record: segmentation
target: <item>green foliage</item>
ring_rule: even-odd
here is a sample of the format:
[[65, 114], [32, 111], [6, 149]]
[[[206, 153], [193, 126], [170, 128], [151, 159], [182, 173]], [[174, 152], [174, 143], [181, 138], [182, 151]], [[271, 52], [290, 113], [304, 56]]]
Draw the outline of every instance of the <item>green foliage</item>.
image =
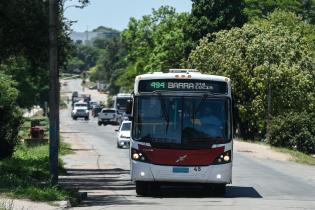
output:
[[[113, 38], [108, 40], [104, 40], [104, 44], [97, 43], [99, 47], [105, 47], [99, 49], [99, 54], [100, 52], [99, 58], [97, 61], [95, 69], [93, 69], [92, 74], [90, 80], [94, 81], [98, 80], [105, 81], [108, 85], [109, 83], [108, 90], [112, 95], [118, 93], [120, 88], [115, 84], [115, 80], [118, 78], [121, 73], [122, 69], [126, 68], [126, 63], [124, 59], [127, 53], [125, 44], [120, 36], [114, 36]], [[94, 43], [97, 41], [96, 39]]]
[[123, 31], [122, 35], [123, 39], [127, 46], [128, 54], [126, 57], [127, 62], [127, 66], [120, 76], [115, 82], [115, 84], [122, 87], [126, 90], [130, 90], [133, 86], [134, 79], [136, 75], [148, 72], [161, 71], [165, 72], [170, 68], [179, 68], [183, 62], [183, 58], [185, 57], [185, 51], [187, 43], [184, 39], [184, 34], [183, 29], [186, 25], [188, 17], [188, 13], [176, 13], [174, 8], [167, 6], [163, 6], [157, 10], [153, 10], [152, 14], [144, 16], [139, 21], [132, 17], [130, 20], [127, 29]]
[[27, 148], [21, 145], [14, 154], [14, 155], [11, 159], [1, 160], [0, 163], [0, 192], [10, 196], [21, 198], [28, 198], [32, 200], [43, 201], [65, 200], [70, 197], [70, 193], [64, 190], [62, 190], [56, 187], [50, 186], [49, 162], [49, 158], [48, 145], [44, 146], [32, 147]]
[[315, 123], [314, 125], [315, 114], [313, 113], [304, 112], [298, 113], [294, 112], [290, 112], [283, 115], [274, 118], [271, 123], [270, 130], [269, 143], [274, 146], [280, 147], [284, 147], [297, 150], [309, 154], [315, 154]]
[[263, 0], [265, 1], [257, 0], [245, 0], [246, 7], [244, 11], [247, 16], [248, 16], [250, 20], [265, 17], [270, 13], [272, 13], [274, 10], [279, 9], [293, 12], [303, 18], [306, 22], [310, 23], [315, 24], [315, 1], [313, 0], [276, 0], [278, 1], [270, 0]]
[[16, 106], [16, 100], [18, 96], [18, 91], [15, 87], [16, 83], [11, 80], [10, 77], [0, 72], [0, 91], [1, 89], [0, 98], [0, 159], [11, 156], [14, 152], [14, 148], [18, 142], [18, 136], [16, 131], [22, 123], [22, 115], [20, 110]]
[[209, 33], [217, 32], [221, 30], [228, 29], [235, 27], [241, 27], [246, 21], [246, 17], [243, 13], [244, 7], [245, 7], [244, 0], [232, 0], [234, 1], [226, 0], [192, 0], [192, 10], [185, 31], [188, 40], [192, 41], [193, 43], [197, 43], [198, 41]]
[[[27, 108], [35, 104], [43, 105], [44, 101], [48, 101], [48, 86], [49, 82], [48, 71], [48, 48], [49, 44], [48, 7], [48, 1], [36, 0], [13, 0], [11, 1], [0, 1], [0, 12], [1, 16], [0, 21], [1, 28], [0, 33], [0, 69], [8, 74], [12, 75], [13, 79], [17, 82], [17, 88], [20, 92], [17, 102], [20, 107]], [[70, 40], [66, 32], [68, 27], [60, 14], [58, 29], [58, 61], [61, 68], [67, 57]], [[61, 11], [63, 1], [59, 1], [59, 11]], [[80, 1], [83, 3], [86, 1]]]
[[92, 46], [79, 44], [74, 44], [71, 53], [71, 57], [68, 61], [66, 69], [66, 72], [72, 72], [77, 69], [81, 72], [86, 71], [90, 68], [96, 65], [96, 62], [98, 58], [99, 54], [98, 49]]
[[48, 84], [49, 84], [48, 79], [48, 73], [44, 69], [40, 69], [40, 67], [37, 67], [37, 73], [32, 70], [32, 65], [29, 60], [22, 56], [18, 56], [5, 60], [1, 66], [0, 64], [0, 70], [11, 76], [14, 81], [16, 81], [16, 88], [21, 92], [16, 99], [17, 104], [22, 107], [30, 107], [35, 104], [39, 104], [44, 101], [47, 101], [48, 96], [47, 95], [49, 89]]
[[271, 115], [274, 116], [280, 115], [290, 111], [314, 110], [315, 100], [315, 95], [313, 89], [315, 80], [314, 69], [314, 43], [307, 39], [309, 31], [305, 30], [309, 26], [291, 13], [277, 11], [264, 20], [258, 21], [252, 24], [247, 24], [242, 27], [216, 33], [202, 40], [196, 50], [191, 53], [189, 60], [191, 67], [197, 68], [203, 72], [220, 75], [226, 75], [232, 79], [234, 94], [235, 110], [235, 114], [234, 118], [243, 138], [252, 138], [264, 136], [266, 127], [267, 109], [267, 96], [268, 84], [271, 84], [272, 94], [272, 104]]
[[15, 87], [16, 83], [8, 76], [4, 74], [0, 71], [0, 88], [1, 92], [0, 93], [0, 109], [6, 107], [10, 107], [15, 104], [15, 102], [18, 96], [18, 91]]
[[18, 143], [19, 139], [18, 138], [18, 133], [17, 131], [20, 127], [23, 121], [22, 114], [22, 113], [18, 108], [14, 107], [8, 107], [4, 108], [0, 108], [0, 159], [8, 157], [11, 157], [14, 151], [15, 147]]

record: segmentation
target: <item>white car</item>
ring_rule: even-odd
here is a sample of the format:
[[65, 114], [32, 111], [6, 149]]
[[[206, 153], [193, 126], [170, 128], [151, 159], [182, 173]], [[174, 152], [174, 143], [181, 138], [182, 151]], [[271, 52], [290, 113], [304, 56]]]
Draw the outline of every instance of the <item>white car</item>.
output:
[[117, 135], [117, 147], [120, 148], [124, 148], [124, 147], [128, 148], [130, 144], [131, 125], [131, 121], [123, 121], [119, 128], [120, 129], [114, 130], [118, 132]]
[[118, 125], [119, 123], [118, 118], [119, 116], [117, 110], [113, 108], [103, 108], [99, 114], [98, 115], [98, 125], [101, 126], [102, 124], [105, 125], [109, 124]]
[[85, 102], [76, 102], [75, 104], [74, 102], [74, 106], [73, 109], [71, 113], [71, 117], [75, 120], [80, 117], [85, 118], [85, 120], [89, 120], [89, 111], [87, 105], [87, 103]]

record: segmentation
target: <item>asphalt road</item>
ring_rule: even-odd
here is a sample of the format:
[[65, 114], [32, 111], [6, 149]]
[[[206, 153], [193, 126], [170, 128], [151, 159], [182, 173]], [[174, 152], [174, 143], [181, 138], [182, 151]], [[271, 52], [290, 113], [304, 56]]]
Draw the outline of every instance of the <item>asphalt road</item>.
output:
[[[233, 184], [228, 185], [226, 196], [222, 198], [213, 197], [203, 192], [201, 186], [191, 186], [163, 187], [158, 195], [154, 197], [141, 197], [136, 195], [134, 186], [129, 180], [129, 150], [116, 148], [115, 126], [98, 126], [96, 119], [92, 118], [88, 121], [81, 120], [73, 121], [70, 116], [70, 109], [60, 111], [61, 129], [63, 134], [69, 134], [67, 141], [74, 144], [77, 155], [69, 155], [64, 158], [69, 175], [61, 178], [61, 183], [76, 187], [83, 191], [88, 192], [88, 197], [78, 209], [152, 209], [237, 209], [241, 210], [248, 209], [315, 209], [315, 167], [307, 166], [296, 163], [255, 158], [243, 152], [234, 151], [233, 178]], [[80, 80], [68, 81], [68, 85], [63, 87], [63, 91], [68, 92], [76, 90], [81, 91]], [[92, 95], [92, 99], [99, 100], [105, 100], [105, 95], [99, 95], [96, 91], [84, 90]]]

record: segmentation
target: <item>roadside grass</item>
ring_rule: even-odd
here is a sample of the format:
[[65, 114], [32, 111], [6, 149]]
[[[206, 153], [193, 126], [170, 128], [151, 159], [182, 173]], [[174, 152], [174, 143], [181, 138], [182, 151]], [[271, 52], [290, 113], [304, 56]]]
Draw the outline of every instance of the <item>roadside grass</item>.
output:
[[13, 210], [14, 208], [14, 201], [12, 200], [8, 200], [6, 201], [0, 201], [0, 210]]
[[285, 148], [271, 147], [274, 150], [283, 153], [288, 154], [292, 156], [292, 160], [298, 163], [307, 164], [307, 165], [311, 165], [315, 166], [315, 158], [311, 156], [301, 152]]
[[82, 77], [78, 74], [65, 73], [61, 73], [59, 78], [63, 80], [67, 80], [79, 78]]
[[[23, 145], [19, 145], [17, 149], [12, 158], [3, 160], [0, 161], [0, 193], [10, 197], [19, 198], [27, 198], [31, 200], [41, 201], [45, 201], [66, 200], [71, 198], [71, 192], [50, 185], [49, 162], [49, 150], [48, 145], [44, 145], [31, 147], [27, 147]], [[61, 173], [63, 170], [61, 164], [59, 164], [59, 169]]]
[[68, 100], [68, 96], [62, 96], [60, 97], [59, 108], [62, 109], [66, 109], [67, 107], [67, 105], [66, 101]]
[[238, 138], [235, 140], [250, 143], [263, 145], [267, 146], [273, 150], [281, 153], [288, 154], [293, 158], [291, 160], [298, 163], [310, 165], [314, 165], [315, 167], [315, 157], [313, 157], [310, 155], [294, 150], [286, 148], [280, 147], [276, 147], [272, 146], [267, 143], [263, 141], [246, 141], [242, 139], [238, 139]]
[[[74, 200], [75, 190], [68, 189], [64, 189], [58, 186], [53, 186], [50, 184], [49, 161], [49, 144], [45, 144], [30, 146], [20, 143], [16, 148], [15, 152], [11, 158], [0, 160], [0, 194], [12, 198], [25, 198], [36, 201], [45, 201]], [[21, 139], [24, 138], [28, 138], [28, 134], [30, 126], [31, 118], [26, 118], [24, 123], [19, 133]], [[62, 155], [70, 154], [72, 152], [69, 144], [64, 144], [61, 139], [59, 154]], [[43, 117], [36, 116], [31, 119], [40, 119], [45, 132], [45, 136], [48, 136], [48, 119]], [[59, 173], [64, 175], [63, 163], [61, 159], [59, 161]], [[0, 205], [0, 210], [5, 209], [4, 207]]]
[[96, 86], [96, 83], [95, 82], [87, 81], [83, 84], [82, 82], [81, 86], [87, 88], [91, 87]]

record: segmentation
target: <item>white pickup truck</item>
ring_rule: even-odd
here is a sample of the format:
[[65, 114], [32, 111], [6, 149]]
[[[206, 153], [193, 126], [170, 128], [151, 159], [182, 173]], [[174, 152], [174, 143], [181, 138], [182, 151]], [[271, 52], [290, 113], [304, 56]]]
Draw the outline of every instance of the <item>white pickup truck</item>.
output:
[[116, 109], [112, 108], [103, 108], [99, 114], [98, 115], [98, 124], [100, 127], [103, 123], [103, 125], [111, 124], [115, 124], [115, 125], [119, 124], [118, 118], [119, 120], [119, 115]]
[[71, 113], [71, 117], [75, 120], [80, 117], [86, 119], [84, 120], [89, 120], [89, 113], [88, 106], [86, 102], [77, 102], [73, 104], [75, 105], [74, 106], [73, 109]]

